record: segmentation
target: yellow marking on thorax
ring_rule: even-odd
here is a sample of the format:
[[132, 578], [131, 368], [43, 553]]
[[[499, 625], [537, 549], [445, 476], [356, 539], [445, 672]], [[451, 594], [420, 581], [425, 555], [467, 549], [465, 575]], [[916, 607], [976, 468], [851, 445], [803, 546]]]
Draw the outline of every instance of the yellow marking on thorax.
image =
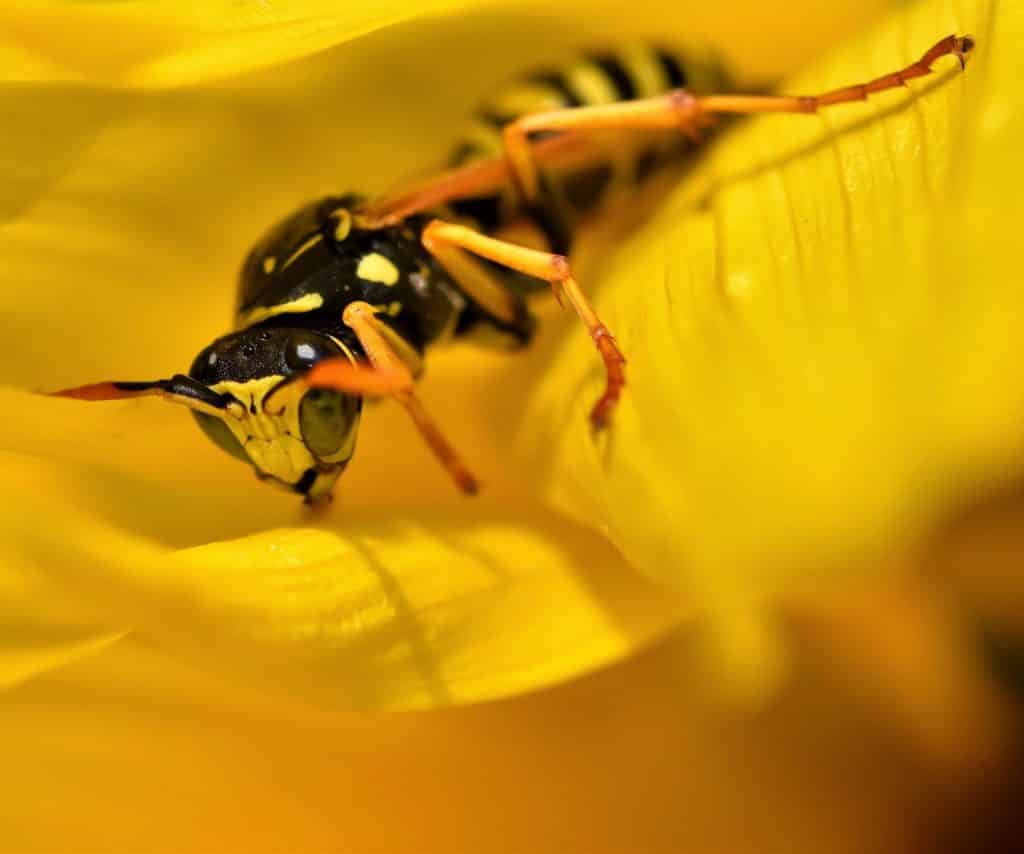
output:
[[388, 316], [393, 318], [398, 316], [403, 311], [403, 306], [401, 302], [397, 301], [393, 301], [389, 303], [370, 304], [372, 308], [376, 309], [378, 313], [385, 314]]
[[358, 277], [364, 280], [391, 286], [395, 285], [400, 277], [400, 271], [391, 260], [378, 253], [369, 253], [360, 260], [356, 273]]
[[654, 52], [649, 46], [635, 44], [626, 46], [617, 53], [617, 57], [637, 90], [637, 97], [642, 98], [652, 97], [663, 93], [669, 89], [669, 80], [662, 66]]
[[238, 316], [236, 328], [243, 329], [261, 322], [267, 319], [284, 314], [297, 314], [306, 313], [321, 308], [324, 302], [323, 297], [319, 294], [311, 293], [290, 302], [264, 307], [258, 307], [242, 313]]
[[281, 267], [284, 270], [305, 253], [319, 243], [322, 239], [322, 235], [318, 232], [309, 238], [289, 255]]
[[352, 222], [352, 217], [350, 212], [344, 207], [334, 211], [332, 215], [337, 215], [339, 219], [333, 233], [335, 240], [342, 243], [348, 236], [351, 230]]
[[615, 86], [605, 73], [594, 63], [584, 60], [577, 63], [570, 67], [566, 73], [566, 81], [571, 89], [585, 105], [592, 106], [613, 103], [620, 100]]
[[267, 256], [263, 258], [262, 265], [263, 272], [268, 275], [272, 274], [276, 268], [277, 260], [275, 256]]

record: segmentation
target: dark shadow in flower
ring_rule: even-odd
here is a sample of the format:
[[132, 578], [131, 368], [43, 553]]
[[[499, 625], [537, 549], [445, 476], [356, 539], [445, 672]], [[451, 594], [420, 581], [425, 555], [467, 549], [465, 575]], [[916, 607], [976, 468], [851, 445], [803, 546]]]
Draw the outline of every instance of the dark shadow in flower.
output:
[[385, 595], [394, 612], [395, 627], [407, 643], [416, 668], [422, 678], [424, 688], [438, 707], [452, 704], [452, 697], [429, 646], [422, 624], [417, 618], [415, 610], [395, 577], [364, 540], [349, 533], [345, 540], [361, 557], [364, 564], [379, 580], [381, 592]]

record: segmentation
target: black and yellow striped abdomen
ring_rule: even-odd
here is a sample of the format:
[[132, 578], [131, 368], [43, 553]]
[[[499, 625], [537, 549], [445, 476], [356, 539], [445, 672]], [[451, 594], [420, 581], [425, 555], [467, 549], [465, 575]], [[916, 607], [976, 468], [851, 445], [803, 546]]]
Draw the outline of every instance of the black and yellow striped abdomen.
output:
[[[728, 91], [729, 83], [721, 65], [713, 55], [700, 52], [681, 53], [650, 45], [636, 44], [617, 49], [584, 54], [560, 69], [539, 70], [525, 75], [498, 89], [480, 105], [452, 152], [448, 164], [453, 168], [478, 159], [500, 156], [503, 151], [501, 129], [510, 122], [526, 114], [582, 106], [595, 106], [660, 95], [682, 87], [698, 93]], [[610, 192], [643, 178], [655, 165], [686, 150], [684, 138], [668, 134], [655, 143], [627, 148], [609, 146], [607, 162], [546, 179], [541, 205], [524, 212], [513, 188], [492, 196], [461, 201], [453, 206], [459, 214], [473, 219], [484, 231], [493, 232], [524, 214], [538, 220], [554, 251], [567, 252], [576, 220], [600, 207]]]

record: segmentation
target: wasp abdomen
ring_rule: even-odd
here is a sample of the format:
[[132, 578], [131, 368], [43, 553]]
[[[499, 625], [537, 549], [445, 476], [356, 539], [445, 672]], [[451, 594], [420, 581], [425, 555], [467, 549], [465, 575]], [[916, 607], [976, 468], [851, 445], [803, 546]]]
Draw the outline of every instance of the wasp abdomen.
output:
[[[536, 71], [499, 88], [480, 105], [451, 154], [448, 165], [455, 167], [477, 159], [497, 156], [503, 152], [501, 128], [527, 114], [583, 106], [595, 106], [660, 95], [681, 87], [700, 92], [728, 90], [728, 85], [721, 64], [712, 56], [691, 52], [685, 54], [650, 45], [633, 45], [614, 50], [587, 53], [561, 68]], [[606, 161], [545, 181], [542, 203], [524, 211], [514, 190], [462, 201], [453, 205], [457, 213], [475, 221], [483, 231], [494, 231], [526, 214], [542, 228], [553, 251], [568, 251], [574, 220], [600, 207], [611, 192], [643, 179], [659, 162], [678, 155], [687, 145], [678, 137], [665, 137], [644, 145], [625, 147], [610, 144]]]

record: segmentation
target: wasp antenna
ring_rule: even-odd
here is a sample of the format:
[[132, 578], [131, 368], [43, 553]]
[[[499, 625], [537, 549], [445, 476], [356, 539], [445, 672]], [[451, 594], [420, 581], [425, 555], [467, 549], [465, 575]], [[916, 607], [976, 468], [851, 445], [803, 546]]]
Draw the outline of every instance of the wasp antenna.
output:
[[123, 399], [148, 394], [159, 393], [152, 390], [158, 383], [124, 383], [108, 381], [68, 388], [48, 393], [51, 396], [56, 396], [88, 401], [101, 401]]
[[229, 395], [219, 394], [193, 378], [180, 374], [167, 379], [152, 381], [108, 381], [69, 388], [50, 393], [49, 395], [93, 402], [126, 399], [145, 396], [159, 396], [194, 410], [220, 417], [238, 403]]

